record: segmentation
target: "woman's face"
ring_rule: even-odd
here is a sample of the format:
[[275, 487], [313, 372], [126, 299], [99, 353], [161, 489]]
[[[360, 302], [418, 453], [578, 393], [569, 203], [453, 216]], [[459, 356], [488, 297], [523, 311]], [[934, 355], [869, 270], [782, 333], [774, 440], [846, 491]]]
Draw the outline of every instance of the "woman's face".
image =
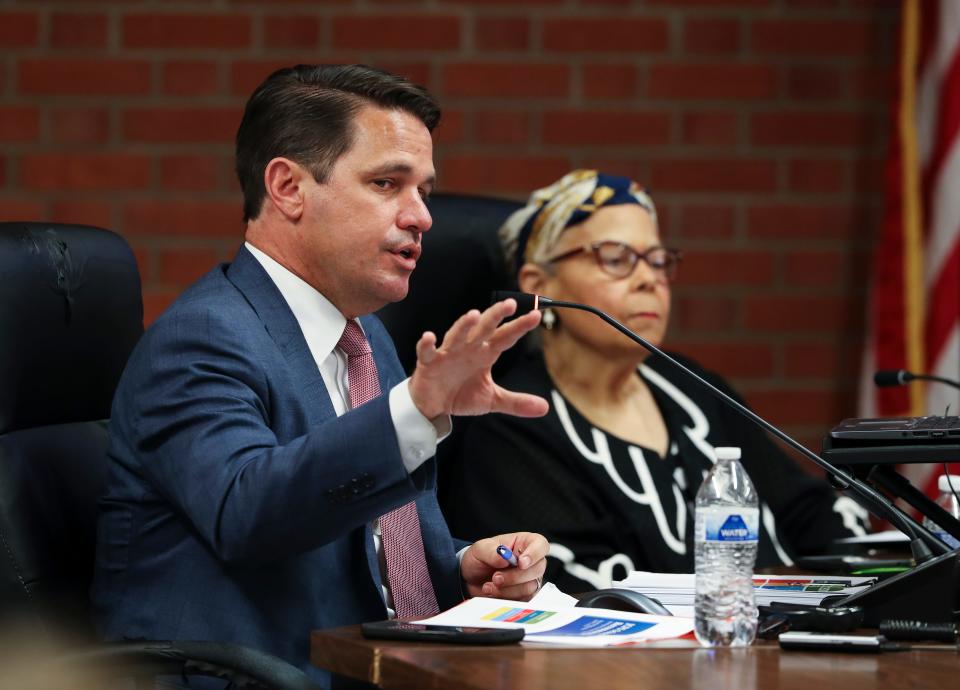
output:
[[[555, 299], [584, 303], [604, 311], [655, 345], [662, 344], [668, 323], [670, 308], [670, 288], [666, 277], [653, 269], [642, 259], [638, 260], [629, 276], [617, 278], [601, 269], [594, 251], [585, 251], [551, 264], [554, 274], [528, 264], [520, 275], [521, 289]], [[563, 232], [549, 256], [554, 257], [583, 246], [605, 241], [619, 242], [628, 245], [641, 254], [651, 247], [660, 246], [656, 224], [646, 210], [635, 203], [603, 207], [582, 223]], [[571, 310], [557, 310], [558, 325], [557, 336], [570, 338], [591, 349], [611, 354], [629, 352], [635, 354], [640, 347], [589, 313]]]

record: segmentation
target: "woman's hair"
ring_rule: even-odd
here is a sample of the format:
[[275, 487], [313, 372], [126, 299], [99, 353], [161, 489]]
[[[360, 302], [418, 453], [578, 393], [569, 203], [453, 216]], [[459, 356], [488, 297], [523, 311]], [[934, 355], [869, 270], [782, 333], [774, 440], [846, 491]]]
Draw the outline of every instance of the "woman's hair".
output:
[[602, 207], [623, 204], [637, 204], [644, 208], [656, 223], [656, 210], [651, 197], [639, 184], [625, 177], [604, 174], [595, 170], [579, 169], [571, 172], [552, 184], [532, 193], [525, 207], [513, 213], [500, 228], [499, 235], [508, 267], [516, 273], [525, 262], [545, 263], [563, 231], [584, 221]]

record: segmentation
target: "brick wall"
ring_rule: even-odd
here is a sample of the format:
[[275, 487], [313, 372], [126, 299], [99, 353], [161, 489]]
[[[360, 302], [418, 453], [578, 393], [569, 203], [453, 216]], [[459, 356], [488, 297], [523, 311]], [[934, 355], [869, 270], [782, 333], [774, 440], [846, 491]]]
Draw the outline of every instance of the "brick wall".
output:
[[649, 0], [256, 0], [0, 1], [0, 219], [40, 219], [97, 224], [119, 230], [134, 246], [143, 275], [148, 322], [212, 263], [230, 258], [242, 235], [239, 192], [231, 170], [231, 142], [246, 95], [274, 68], [297, 62], [358, 60], [403, 73], [433, 90], [446, 110], [435, 139], [442, 190], [521, 196], [575, 166], [593, 166], [632, 176], [650, 186], [662, 213], [663, 235], [687, 254], [676, 293], [671, 344], [729, 376], [763, 414], [816, 445], [825, 427], [852, 412], [862, 335], [870, 249], [877, 232], [898, 10], [895, 0]]

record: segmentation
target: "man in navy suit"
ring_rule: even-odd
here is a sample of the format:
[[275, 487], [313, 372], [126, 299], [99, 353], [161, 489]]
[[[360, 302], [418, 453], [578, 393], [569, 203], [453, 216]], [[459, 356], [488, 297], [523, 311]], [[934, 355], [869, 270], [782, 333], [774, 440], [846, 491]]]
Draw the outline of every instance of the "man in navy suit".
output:
[[[417, 345], [417, 370], [406, 379], [386, 330], [370, 312], [404, 297], [431, 219], [425, 203], [435, 181], [431, 133], [441, 113], [427, 92], [399, 77], [357, 66], [297, 66], [271, 75], [250, 97], [236, 139], [236, 167], [244, 195], [246, 242], [231, 264], [217, 267], [194, 285], [148, 330], [131, 357], [116, 394], [111, 418], [110, 477], [102, 505], [93, 598], [106, 638], [200, 639], [236, 642], [271, 652], [296, 664], [327, 686], [331, 676], [308, 665], [310, 630], [385, 618], [411, 593], [392, 562], [405, 555], [423, 572], [416, 594], [431, 601], [422, 611], [448, 608], [467, 596], [482, 595], [525, 600], [536, 591], [545, 568], [546, 539], [531, 533], [500, 535], [470, 545], [452, 540], [435, 500], [436, 444], [450, 428], [450, 416], [493, 412], [536, 417], [547, 412], [544, 399], [504, 390], [493, 383], [489, 369], [499, 355], [539, 322], [538, 312], [502, 324], [515, 309], [512, 299], [462, 316], [442, 338], [426, 332]], [[369, 342], [376, 368], [362, 386], [375, 386], [355, 405], [359, 385], [340, 338], [351, 327]], [[382, 517], [412, 501], [415, 539], [392, 553]], [[520, 554], [519, 568], [508, 568], [495, 549], [502, 542]]]

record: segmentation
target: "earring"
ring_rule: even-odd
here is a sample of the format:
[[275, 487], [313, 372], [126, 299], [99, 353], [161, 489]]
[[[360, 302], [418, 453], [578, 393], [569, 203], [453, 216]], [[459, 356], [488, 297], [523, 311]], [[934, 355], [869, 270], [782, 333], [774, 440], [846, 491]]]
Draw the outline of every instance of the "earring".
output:
[[555, 326], [557, 322], [557, 318], [554, 310], [547, 308], [543, 310], [541, 324], [547, 330], [552, 330]]

